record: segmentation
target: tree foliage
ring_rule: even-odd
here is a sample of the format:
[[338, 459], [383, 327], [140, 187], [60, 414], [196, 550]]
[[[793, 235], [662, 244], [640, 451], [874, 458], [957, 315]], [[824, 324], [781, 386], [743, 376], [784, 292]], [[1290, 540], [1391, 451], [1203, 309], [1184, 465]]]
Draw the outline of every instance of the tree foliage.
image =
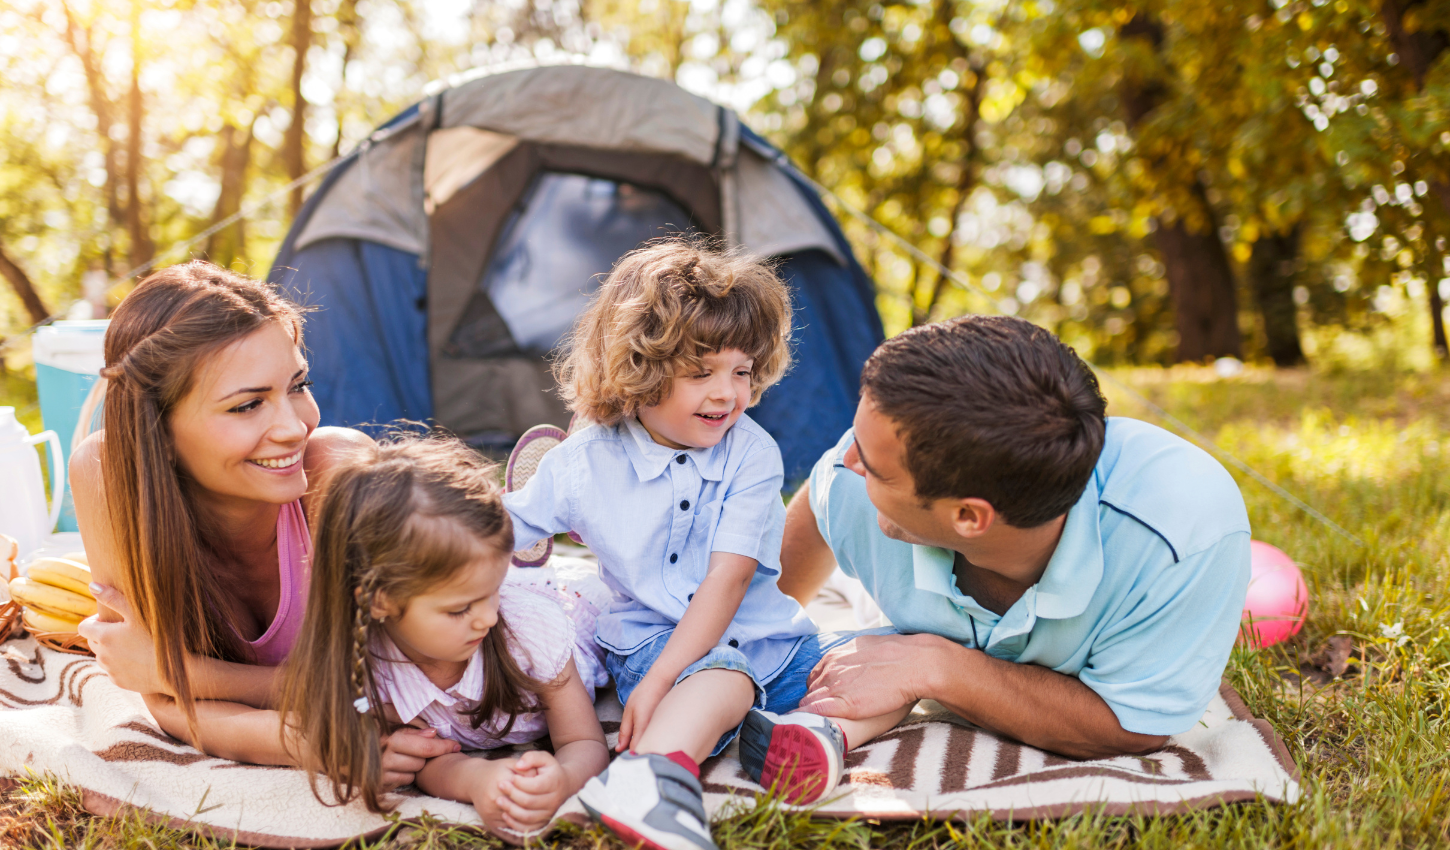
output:
[[[1328, 328], [1362, 332], [1384, 325], [1408, 302], [1434, 321], [1430, 341], [1444, 353], [1443, 300], [1450, 210], [1450, 0], [600, 0], [501, 0], [443, 12], [422, 0], [12, 0], [0, 9], [0, 148], [0, 267], [13, 290], [0, 297], [0, 328], [16, 329], [73, 299], [85, 271], [103, 268], [114, 280], [337, 156], [437, 80], [477, 65], [571, 55], [664, 77], [736, 107], [819, 181], [973, 284], [965, 290], [860, 222], [843, 222], [879, 287], [879, 308], [892, 329], [966, 311], [1006, 309], [1045, 324], [1101, 362], [1156, 362], [1233, 355], [1292, 365], [1322, 349]], [[259, 273], [303, 197], [301, 187], [193, 247], [191, 252]]]

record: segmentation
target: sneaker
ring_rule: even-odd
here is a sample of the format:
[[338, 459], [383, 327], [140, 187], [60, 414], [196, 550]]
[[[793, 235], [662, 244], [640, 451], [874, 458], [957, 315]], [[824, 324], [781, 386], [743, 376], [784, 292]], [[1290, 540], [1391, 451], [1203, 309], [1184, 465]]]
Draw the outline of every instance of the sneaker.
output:
[[740, 737], [739, 753], [742, 765], [753, 780], [768, 790], [775, 788], [786, 802], [799, 805], [816, 803], [837, 787], [844, 771], [845, 736], [838, 725], [826, 717], [799, 711], [781, 715], [753, 708], [746, 716]]
[[719, 850], [710, 835], [704, 807], [702, 786], [694, 775], [663, 755], [630, 753], [620, 756], [600, 775], [589, 780], [579, 793], [578, 799], [592, 818], [610, 830], [628, 846], [653, 850]]
[[[551, 425], [540, 425], [531, 428], [522, 435], [512, 451], [505, 467], [505, 492], [513, 492], [523, 488], [536, 472], [544, 455], [568, 437], [563, 430]], [[516, 551], [511, 562], [518, 567], [538, 567], [546, 563], [553, 549], [553, 538], [546, 538], [527, 550]]]

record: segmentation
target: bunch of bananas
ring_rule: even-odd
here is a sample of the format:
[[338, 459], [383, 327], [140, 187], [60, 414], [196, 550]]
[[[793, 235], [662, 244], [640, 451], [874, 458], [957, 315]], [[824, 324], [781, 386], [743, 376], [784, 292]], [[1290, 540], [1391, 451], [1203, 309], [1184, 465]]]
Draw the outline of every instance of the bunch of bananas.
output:
[[12, 579], [9, 583], [10, 596], [23, 607], [22, 620], [27, 629], [34, 633], [76, 634], [80, 620], [97, 613], [97, 603], [89, 588], [91, 577], [85, 554], [77, 552], [58, 558], [46, 557], [37, 559], [28, 566], [27, 575]]

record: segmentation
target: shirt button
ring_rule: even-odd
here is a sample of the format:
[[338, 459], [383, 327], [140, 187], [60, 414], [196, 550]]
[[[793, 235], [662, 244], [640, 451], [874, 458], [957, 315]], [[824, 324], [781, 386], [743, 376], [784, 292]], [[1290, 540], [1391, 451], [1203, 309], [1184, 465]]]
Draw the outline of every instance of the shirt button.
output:
[[738, 648], [739, 644], [737, 639], [732, 638], [728, 642], [729, 646], [733, 648]]
[[690, 502], [687, 500], [682, 500], [680, 503], [680, 509], [683, 511], [688, 510], [690, 506]]
[[678, 557], [677, 553], [672, 553], [669, 557], [670, 564], [677, 563]]
[[676, 457], [676, 463], [682, 464], [686, 462], [686, 456], [682, 454]]
[[687, 596], [687, 601], [692, 601], [695, 594], [693, 593], [692, 593]]

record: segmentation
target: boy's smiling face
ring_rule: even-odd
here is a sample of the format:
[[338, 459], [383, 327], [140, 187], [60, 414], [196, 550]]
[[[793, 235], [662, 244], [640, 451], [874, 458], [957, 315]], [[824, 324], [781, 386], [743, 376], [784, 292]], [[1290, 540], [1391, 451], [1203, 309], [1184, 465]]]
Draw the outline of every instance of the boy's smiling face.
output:
[[673, 449], [708, 448], [719, 443], [750, 403], [753, 358], [736, 349], [724, 349], [704, 356], [702, 366], [697, 370], [687, 370], [673, 378], [670, 395], [660, 404], [640, 409], [638, 416], [640, 422], [656, 442]]

